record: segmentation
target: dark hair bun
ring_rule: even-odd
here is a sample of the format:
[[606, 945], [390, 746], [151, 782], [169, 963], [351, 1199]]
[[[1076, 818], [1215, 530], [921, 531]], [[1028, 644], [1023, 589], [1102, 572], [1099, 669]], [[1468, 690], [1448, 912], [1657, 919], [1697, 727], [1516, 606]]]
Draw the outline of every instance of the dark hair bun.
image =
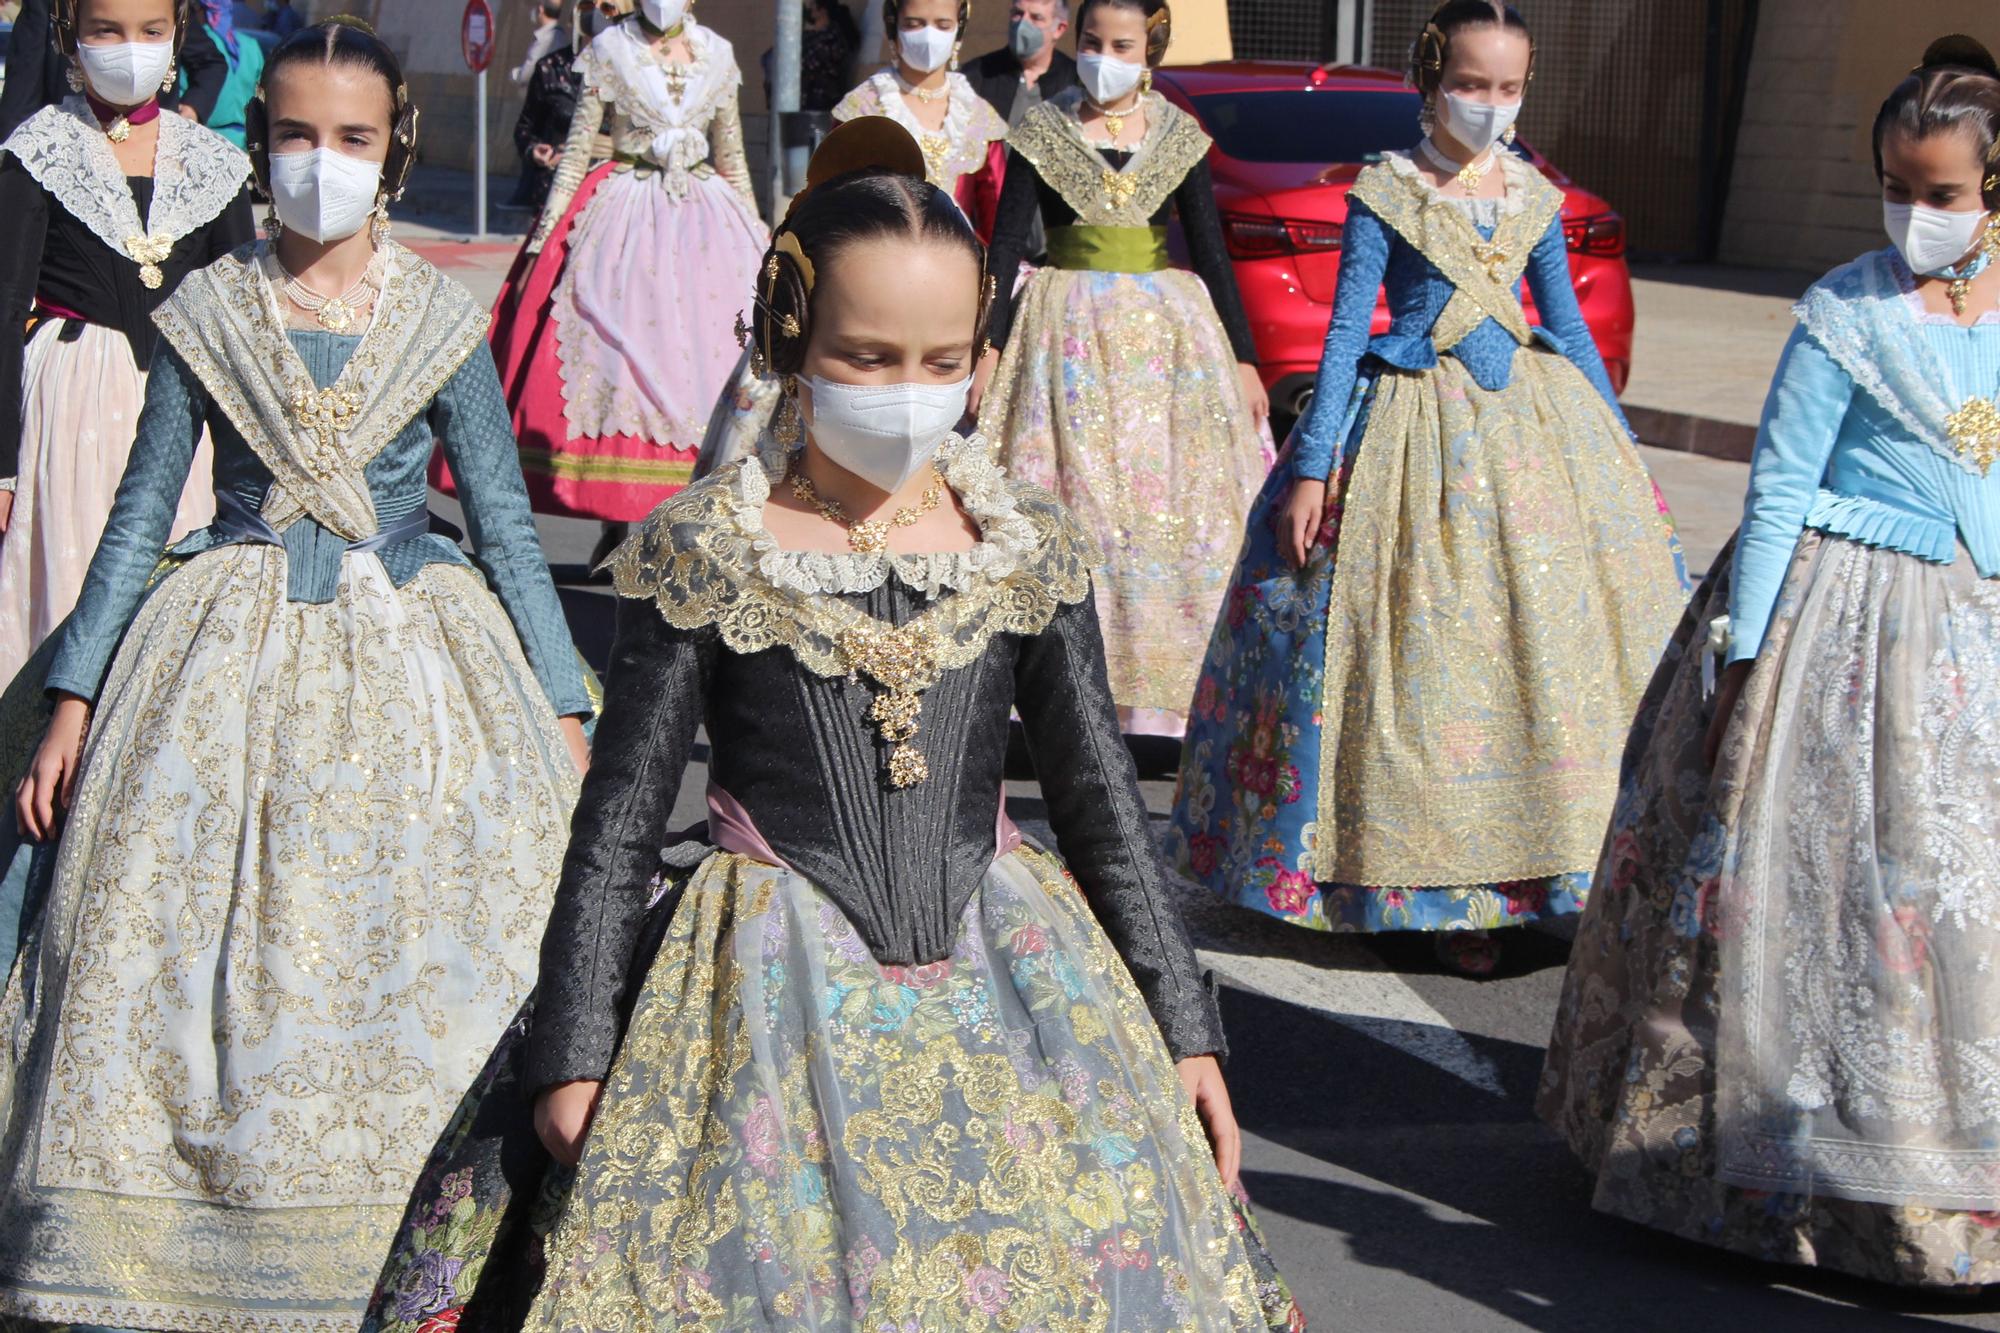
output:
[[1913, 73], [1920, 73], [1931, 69], [1945, 67], [1959, 67], [1973, 70], [2000, 80], [2000, 65], [1985, 45], [1968, 35], [1952, 34], [1933, 41], [1926, 49], [1921, 61]]

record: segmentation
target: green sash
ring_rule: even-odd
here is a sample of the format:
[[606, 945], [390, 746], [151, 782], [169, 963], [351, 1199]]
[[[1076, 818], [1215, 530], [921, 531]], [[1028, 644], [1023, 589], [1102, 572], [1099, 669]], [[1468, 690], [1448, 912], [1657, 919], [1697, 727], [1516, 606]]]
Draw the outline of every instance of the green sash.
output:
[[1170, 267], [1166, 245], [1167, 228], [1163, 226], [1110, 226], [1079, 224], [1048, 229], [1046, 236], [1048, 259], [1051, 266], [1059, 269], [1134, 273], [1159, 271]]

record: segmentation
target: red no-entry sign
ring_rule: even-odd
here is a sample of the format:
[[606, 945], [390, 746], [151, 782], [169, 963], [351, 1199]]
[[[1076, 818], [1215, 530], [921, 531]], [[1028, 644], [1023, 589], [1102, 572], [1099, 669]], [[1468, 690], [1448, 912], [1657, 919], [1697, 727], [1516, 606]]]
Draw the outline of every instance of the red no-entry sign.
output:
[[462, 42], [464, 57], [469, 69], [476, 73], [484, 72], [492, 63], [495, 41], [495, 19], [488, 0], [468, 0], [462, 22]]

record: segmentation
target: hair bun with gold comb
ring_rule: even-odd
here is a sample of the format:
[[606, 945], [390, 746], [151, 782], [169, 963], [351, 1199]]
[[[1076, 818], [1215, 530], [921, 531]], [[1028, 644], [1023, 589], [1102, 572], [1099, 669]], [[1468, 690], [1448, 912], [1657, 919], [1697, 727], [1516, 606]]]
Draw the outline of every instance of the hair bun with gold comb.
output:
[[920, 179], [926, 178], [925, 156], [912, 135], [899, 124], [885, 116], [863, 116], [836, 126], [814, 151], [808, 165], [806, 182], [787, 207], [787, 219], [813, 189], [852, 172], [873, 169]]

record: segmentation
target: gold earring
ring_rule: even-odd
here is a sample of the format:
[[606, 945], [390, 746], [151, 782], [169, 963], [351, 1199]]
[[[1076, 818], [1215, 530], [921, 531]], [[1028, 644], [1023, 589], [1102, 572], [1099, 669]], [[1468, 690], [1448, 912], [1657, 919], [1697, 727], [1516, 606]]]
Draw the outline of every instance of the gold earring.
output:
[[163, 94], [172, 91], [176, 84], [178, 73], [177, 65], [170, 64], [168, 72], [162, 82], [160, 90]]
[[1142, 69], [1139, 82], [1139, 90], [1142, 95], [1150, 94], [1152, 90], [1152, 73], [1150, 67]]
[[392, 224], [387, 212], [386, 199], [371, 216], [370, 237], [372, 245], [377, 249], [384, 247], [390, 240], [392, 235]]
[[271, 242], [275, 243], [282, 234], [283, 226], [274, 203], [267, 210], [264, 224], [266, 235]]
[[66, 81], [71, 92], [79, 94], [86, 92], [86, 81], [80, 66], [75, 63], [71, 63], [66, 70]]
[[1510, 125], [1501, 136], [1501, 143], [1506, 147], [1511, 148], [1516, 140], [1517, 132], [1514, 126]]
[[960, 51], [962, 46], [962, 42], [955, 43], [949, 65], [950, 71], [955, 72], [959, 70], [960, 64]]

